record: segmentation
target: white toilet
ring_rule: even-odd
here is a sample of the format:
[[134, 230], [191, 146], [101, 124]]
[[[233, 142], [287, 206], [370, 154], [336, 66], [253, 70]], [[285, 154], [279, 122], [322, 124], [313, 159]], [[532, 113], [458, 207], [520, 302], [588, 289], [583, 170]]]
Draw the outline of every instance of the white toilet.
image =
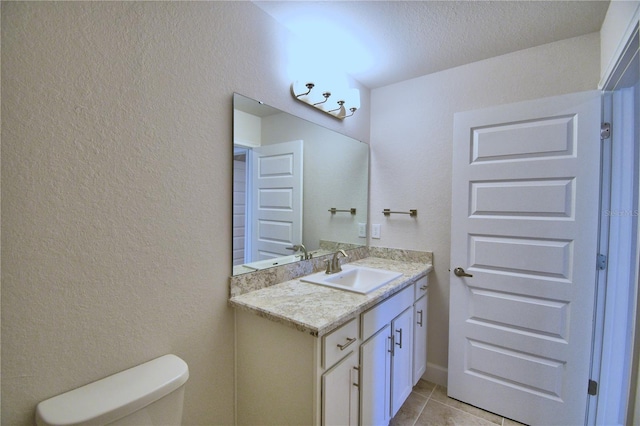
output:
[[181, 424], [184, 390], [184, 386], [189, 376], [187, 364], [177, 356], [169, 354], [41, 402], [36, 407], [36, 425], [41, 426], [86, 425], [113, 425], [122, 426], [167, 425], [176, 426]]

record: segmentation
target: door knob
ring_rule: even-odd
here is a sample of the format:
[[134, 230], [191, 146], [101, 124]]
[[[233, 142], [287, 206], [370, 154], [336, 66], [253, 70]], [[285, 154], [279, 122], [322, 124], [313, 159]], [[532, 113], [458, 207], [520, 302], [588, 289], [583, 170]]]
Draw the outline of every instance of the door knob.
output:
[[459, 277], [473, 277], [473, 275], [471, 274], [466, 273], [464, 269], [461, 267], [456, 267], [454, 270], [454, 274]]

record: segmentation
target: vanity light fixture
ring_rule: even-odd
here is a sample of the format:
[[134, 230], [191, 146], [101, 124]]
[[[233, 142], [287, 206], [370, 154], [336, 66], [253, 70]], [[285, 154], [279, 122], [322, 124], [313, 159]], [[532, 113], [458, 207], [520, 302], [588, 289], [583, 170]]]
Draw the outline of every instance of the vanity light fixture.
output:
[[[337, 91], [323, 90], [319, 85], [314, 82], [308, 82], [301, 84], [296, 81], [291, 86], [291, 92], [294, 98], [334, 117], [342, 120], [347, 117], [353, 116], [356, 111], [360, 108], [360, 98], [358, 89], [349, 89], [341, 91]], [[333, 99], [338, 99], [334, 104]], [[321, 98], [317, 95], [321, 93]], [[351, 114], [346, 114], [348, 110]]]
[[307, 92], [296, 95], [294, 96], [298, 97], [308, 95], [315, 86], [315, 84], [311, 82], [307, 82], [309, 83], [306, 83]]
[[313, 103], [313, 106], [321, 105], [322, 104], [326, 102], [328, 102], [327, 101], [331, 95], [331, 93], [329, 92], [325, 92], [322, 94], [325, 100], [315, 103]]
[[338, 100], [337, 103], [339, 106], [338, 108], [327, 111], [325, 112], [331, 113], [337, 111], [339, 111], [344, 108], [345, 101], [343, 100]]

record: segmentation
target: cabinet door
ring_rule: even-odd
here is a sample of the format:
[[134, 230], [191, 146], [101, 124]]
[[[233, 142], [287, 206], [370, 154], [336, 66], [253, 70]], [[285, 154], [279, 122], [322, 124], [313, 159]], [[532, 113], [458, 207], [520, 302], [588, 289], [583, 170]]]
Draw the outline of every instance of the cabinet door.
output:
[[390, 325], [389, 323], [360, 346], [360, 366], [361, 370], [360, 391], [361, 424], [366, 426], [373, 425], [388, 425], [390, 418], [391, 360], [390, 361], [391, 340]]
[[426, 371], [427, 359], [427, 321], [428, 293], [414, 304], [414, 336], [413, 377], [413, 384], [415, 385]]
[[392, 322], [393, 343], [392, 358], [392, 385], [391, 396], [392, 400], [391, 405], [392, 410], [391, 415], [393, 417], [410, 394], [413, 387], [413, 307], [409, 307]]
[[322, 425], [358, 426], [359, 396], [358, 388], [359, 384], [358, 369], [358, 355], [356, 351], [352, 353], [322, 376]]

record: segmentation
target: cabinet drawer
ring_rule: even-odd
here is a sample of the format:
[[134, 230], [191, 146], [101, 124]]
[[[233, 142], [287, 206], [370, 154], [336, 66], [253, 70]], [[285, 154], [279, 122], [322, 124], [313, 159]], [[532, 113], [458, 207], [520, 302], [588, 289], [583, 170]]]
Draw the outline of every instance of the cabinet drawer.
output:
[[349, 354], [353, 349], [357, 348], [358, 326], [359, 323], [358, 318], [354, 318], [354, 319], [343, 325], [329, 334], [323, 337], [322, 367], [326, 369], [330, 367], [345, 356]]
[[414, 283], [415, 289], [415, 300], [417, 300], [427, 293], [428, 285], [428, 278], [429, 277], [425, 276], [416, 281], [415, 285]]
[[398, 293], [385, 300], [362, 314], [362, 341], [366, 340], [385, 325], [389, 323], [406, 309], [414, 304], [414, 286], [409, 286]]

